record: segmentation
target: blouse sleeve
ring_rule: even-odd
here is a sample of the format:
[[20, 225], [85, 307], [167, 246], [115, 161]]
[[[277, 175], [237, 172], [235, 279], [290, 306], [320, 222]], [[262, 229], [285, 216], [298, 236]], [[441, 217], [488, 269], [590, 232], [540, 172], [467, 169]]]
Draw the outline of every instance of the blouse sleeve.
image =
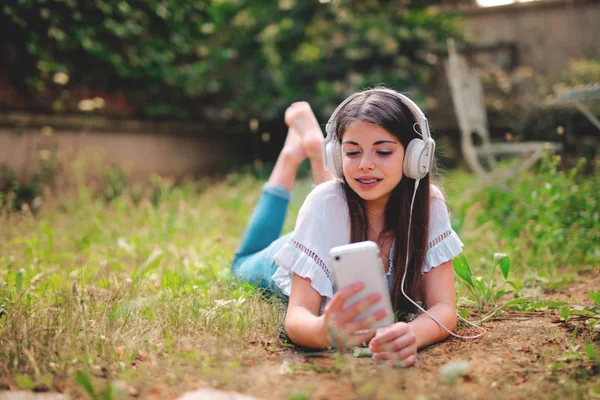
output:
[[463, 244], [458, 236], [451, 226], [447, 207], [442, 193], [436, 186], [431, 186], [430, 215], [428, 244], [427, 249], [424, 268], [424, 273], [428, 272], [433, 268], [453, 259], [456, 256], [462, 252]]
[[323, 297], [331, 299], [333, 295], [333, 287], [328, 257], [329, 250], [333, 247], [349, 243], [350, 227], [347, 206], [340, 187], [338, 181], [329, 181], [318, 186], [309, 194], [299, 212], [293, 234], [290, 238], [273, 257], [279, 266], [272, 278], [275, 283], [285, 295], [289, 296], [291, 291], [291, 280], [294, 273], [304, 278], [310, 279], [312, 287]]

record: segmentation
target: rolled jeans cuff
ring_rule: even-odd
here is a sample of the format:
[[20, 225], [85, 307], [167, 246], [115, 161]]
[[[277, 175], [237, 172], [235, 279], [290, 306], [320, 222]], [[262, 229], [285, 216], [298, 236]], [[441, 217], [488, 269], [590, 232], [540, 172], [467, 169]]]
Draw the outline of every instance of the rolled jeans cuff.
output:
[[283, 199], [289, 201], [291, 198], [291, 192], [286, 189], [283, 187], [278, 185], [267, 183], [265, 183], [262, 188], [263, 192]]

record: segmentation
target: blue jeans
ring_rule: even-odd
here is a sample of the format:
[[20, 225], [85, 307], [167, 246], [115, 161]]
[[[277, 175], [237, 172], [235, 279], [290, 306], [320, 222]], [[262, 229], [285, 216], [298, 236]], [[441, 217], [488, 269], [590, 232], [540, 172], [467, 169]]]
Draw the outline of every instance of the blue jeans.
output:
[[285, 220], [291, 195], [289, 191], [280, 186], [267, 183], [263, 187], [262, 195], [253, 213], [232, 265], [232, 275], [238, 279], [279, 294], [281, 293], [280, 289], [276, 286], [271, 278], [278, 266], [273, 259], [273, 255], [285, 244], [291, 234], [280, 237]]

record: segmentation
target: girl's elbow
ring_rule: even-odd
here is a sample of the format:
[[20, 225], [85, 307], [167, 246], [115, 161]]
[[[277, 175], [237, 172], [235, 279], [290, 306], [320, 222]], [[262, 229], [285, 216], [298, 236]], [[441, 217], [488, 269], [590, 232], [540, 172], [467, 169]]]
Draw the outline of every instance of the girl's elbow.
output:
[[303, 336], [296, 322], [293, 318], [285, 318], [284, 325], [284, 329], [287, 336], [294, 344], [299, 346], [306, 347], [305, 341]]
[[449, 318], [449, 325], [448, 327], [451, 332], [455, 332], [457, 327], [458, 317], [456, 313], [456, 310], [454, 309]]
[[450, 304], [445, 304], [446, 306], [443, 312], [445, 314], [441, 315], [440, 314], [441, 320], [439, 321], [443, 322], [445, 329], [441, 326], [439, 328], [445, 339], [451, 335], [448, 331], [453, 332], [453, 334], [456, 330], [458, 321], [458, 316], [456, 311], [456, 307], [454, 307]]
[[284, 330], [286, 334], [291, 341], [295, 343], [295, 336], [294, 325], [292, 320], [289, 316], [289, 312], [284, 321]]

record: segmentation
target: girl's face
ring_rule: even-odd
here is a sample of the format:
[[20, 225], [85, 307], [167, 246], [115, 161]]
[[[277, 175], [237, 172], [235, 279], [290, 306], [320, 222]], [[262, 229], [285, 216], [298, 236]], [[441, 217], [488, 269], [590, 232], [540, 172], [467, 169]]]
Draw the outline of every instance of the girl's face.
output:
[[374, 202], [386, 204], [392, 191], [402, 179], [403, 173], [404, 147], [397, 137], [377, 125], [357, 120], [350, 125], [343, 134], [342, 143], [342, 164], [345, 179], [349, 186], [366, 202]]

